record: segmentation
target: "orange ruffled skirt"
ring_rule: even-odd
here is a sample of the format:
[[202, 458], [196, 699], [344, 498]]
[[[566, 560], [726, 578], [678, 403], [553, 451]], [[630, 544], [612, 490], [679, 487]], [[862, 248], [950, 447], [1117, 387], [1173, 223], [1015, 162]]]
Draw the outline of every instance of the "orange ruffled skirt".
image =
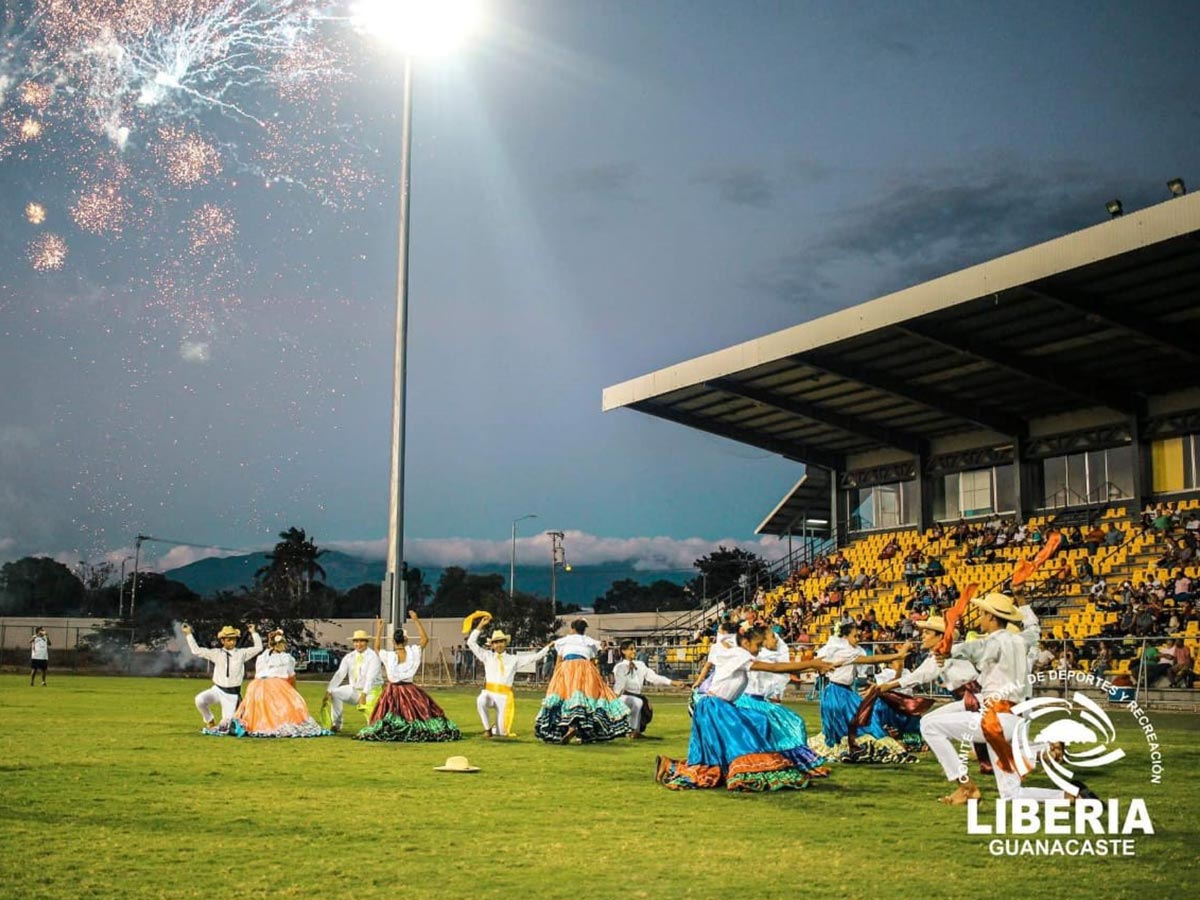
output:
[[260, 678], [250, 682], [235, 715], [235, 719], [247, 735], [259, 737], [312, 737], [330, 734], [311, 717], [303, 697], [285, 678]]

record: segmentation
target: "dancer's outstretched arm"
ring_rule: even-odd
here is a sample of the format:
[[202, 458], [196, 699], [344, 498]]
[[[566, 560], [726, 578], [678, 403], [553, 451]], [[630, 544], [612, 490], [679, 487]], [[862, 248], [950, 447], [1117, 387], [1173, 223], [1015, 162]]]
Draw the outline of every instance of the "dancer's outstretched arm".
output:
[[422, 650], [428, 645], [429, 639], [426, 631], [415, 610], [409, 610], [408, 615], [418, 629], [419, 635], [419, 646]]

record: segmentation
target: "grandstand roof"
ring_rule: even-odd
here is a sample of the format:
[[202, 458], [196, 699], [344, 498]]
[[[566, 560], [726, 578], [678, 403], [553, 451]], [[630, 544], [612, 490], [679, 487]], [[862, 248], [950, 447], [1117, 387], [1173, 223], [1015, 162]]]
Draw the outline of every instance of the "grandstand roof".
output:
[[1200, 343], [1200, 195], [1189, 194], [817, 319], [674, 365], [607, 388], [603, 394], [603, 410], [626, 407], [781, 454], [792, 459], [844, 472], [846, 456], [887, 447], [925, 455], [931, 439], [985, 429], [1010, 438], [1026, 436], [1030, 420], [1096, 406], [1143, 416], [1147, 398], [1195, 385]]
[[810, 468], [756, 529], [754, 533], [781, 536], [787, 534], [799, 535], [806, 532], [815, 535], [828, 535], [830, 531], [830, 509], [831, 497], [829, 472], [819, 468]]

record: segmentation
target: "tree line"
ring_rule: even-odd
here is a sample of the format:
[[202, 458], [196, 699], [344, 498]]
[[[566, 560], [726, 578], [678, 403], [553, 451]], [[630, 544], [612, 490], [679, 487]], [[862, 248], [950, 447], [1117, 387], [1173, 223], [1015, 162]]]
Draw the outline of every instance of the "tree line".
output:
[[[324, 553], [302, 528], [285, 530], [250, 585], [201, 597], [184, 584], [156, 572], [139, 572], [136, 576], [136, 620], [127, 619], [134, 592], [134, 573], [128, 573], [122, 584], [111, 563], [81, 564], [76, 570], [47, 557], [27, 557], [0, 565], [0, 615], [40, 617], [79, 617], [107, 619], [114, 640], [128, 641], [131, 627], [136, 643], [159, 647], [173, 636], [173, 623], [188, 621], [202, 634], [233, 621], [257, 621], [284, 628], [290, 639], [304, 645], [313, 642], [308, 621], [376, 617], [380, 607], [380, 584], [368, 582], [342, 592], [326, 584], [320, 558]], [[510, 598], [502, 574], [472, 574], [462, 567], [445, 567], [436, 586], [426, 583], [420, 568], [406, 567], [409, 605], [426, 618], [465, 616], [476, 610], [487, 610], [518, 644], [540, 643], [555, 632], [561, 621], [555, 616], [579, 612], [579, 606], [561, 603], [553, 610], [549, 598], [518, 591]], [[765, 570], [761, 558], [740, 549], [722, 547], [694, 562], [698, 574], [685, 585], [663, 579], [644, 585], [632, 579], [617, 579], [592, 605], [597, 613], [676, 611], [691, 609]], [[117, 614], [123, 604], [125, 619]]]

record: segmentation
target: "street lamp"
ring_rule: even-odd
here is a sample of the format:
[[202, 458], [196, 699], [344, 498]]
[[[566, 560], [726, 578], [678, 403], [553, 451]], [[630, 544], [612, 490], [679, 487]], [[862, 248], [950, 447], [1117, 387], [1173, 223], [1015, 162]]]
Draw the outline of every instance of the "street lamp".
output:
[[537, 518], [537, 514], [527, 514], [512, 520], [509, 589], [509, 598], [511, 602], [514, 598], [515, 590], [515, 568], [516, 546], [516, 527], [518, 522], [528, 519]]
[[407, 320], [409, 237], [409, 214], [413, 57], [447, 53], [459, 44], [479, 22], [479, 4], [468, 0], [363, 0], [351, 6], [351, 23], [362, 33], [383, 38], [400, 49], [404, 56], [402, 123], [402, 138], [399, 209], [398, 266], [393, 377], [393, 403], [387, 571], [382, 586], [381, 611], [395, 625], [403, 620], [407, 602], [405, 581], [401, 574], [404, 561], [404, 492]]

